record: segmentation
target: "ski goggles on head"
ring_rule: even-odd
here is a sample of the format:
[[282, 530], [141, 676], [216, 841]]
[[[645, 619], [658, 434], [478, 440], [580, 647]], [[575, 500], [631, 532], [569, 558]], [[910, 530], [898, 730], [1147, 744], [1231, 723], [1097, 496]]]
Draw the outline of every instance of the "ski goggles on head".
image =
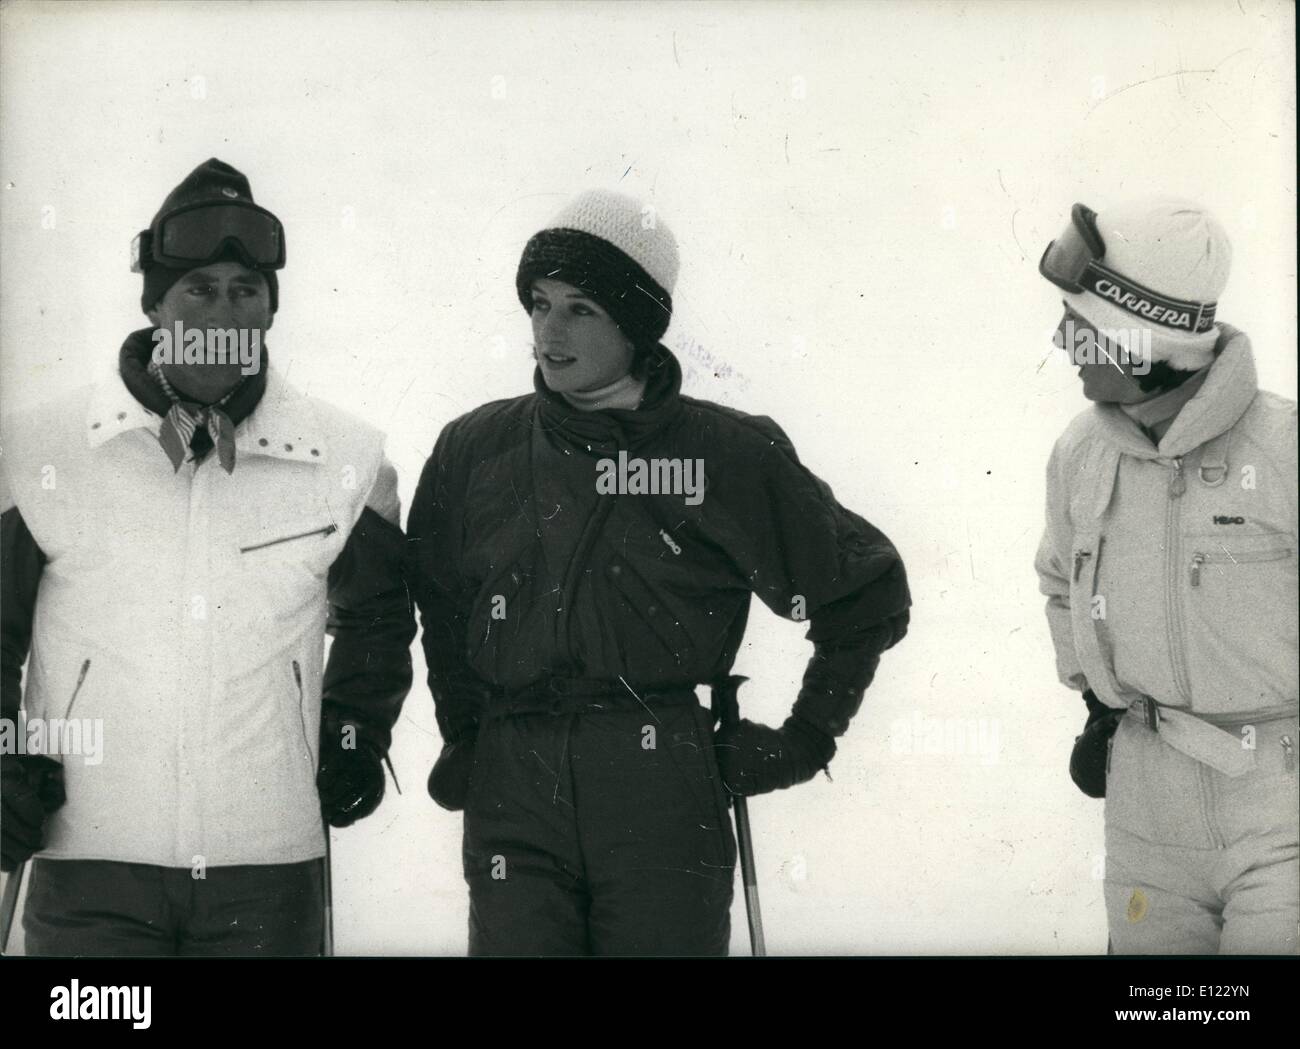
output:
[[137, 235], [132, 244], [132, 272], [142, 272], [153, 263], [175, 269], [189, 269], [217, 259], [233, 249], [242, 263], [251, 269], [272, 270], [283, 268], [285, 261], [285, 239], [282, 224], [270, 211], [248, 202], [202, 203], [183, 207], [159, 217], [150, 228]]
[[1076, 294], [1087, 291], [1144, 320], [1191, 334], [1199, 334], [1213, 327], [1217, 303], [1202, 303], [1176, 299], [1155, 292], [1103, 265], [1105, 245], [1097, 226], [1097, 214], [1085, 205], [1076, 203], [1071, 210], [1071, 222], [1058, 238], [1049, 243], [1039, 263], [1039, 274], [1064, 290]]

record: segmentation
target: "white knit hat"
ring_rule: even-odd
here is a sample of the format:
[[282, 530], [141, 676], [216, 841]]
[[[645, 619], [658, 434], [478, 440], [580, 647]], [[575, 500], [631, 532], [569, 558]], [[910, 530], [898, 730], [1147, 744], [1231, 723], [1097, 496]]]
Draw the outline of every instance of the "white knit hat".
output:
[[[1226, 287], [1231, 259], [1231, 246], [1223, 227], [1205, 207], [1192, 201], [1173, 198], [1145, 198], [1124, 203], [1097, 213], [1097, 228], [1105, 247], [1104, 266], [1159, 295], [1189, 302], [1215, 304]], [[1152, 362], [1166, 361], [1172, 369], [1196, 371], [1213, 360], [1213, 349], [1221, 333], [1217, 325], [1197, 334], [1181, 331], [1140, 317], [1089, 290], [1064, 295], [1066, 303], [1098, 329], [1115, 333], [1112, 338], [1133, 353], [1141, 348], [1129, 346], [1128, 334], [1139, 328], [1150, 332]]]
[[654, 208], [630, 196], [608, 189], [594, 189], [583, 192], [558, 212], [548, 224], [548, 228], [578, 230], [600, 238], [614, 245], [636, 262], [669, 294], [673, 292], [679, 269], [679, 258], [676, 240], [670, 229], [659, 219]]
[[541, 277], [555, 278], [582, 288], [609, 312], [615, 321], [636, 343], [652, 347], [665, 333], [672, 313], [672, 295], [678, 274], [679, 260], [676, 239], [651, 206], [612, 190], [588, 190], [574, 199], [526, 244], [516, 275], [516, 291], [525, 310], [532, 310], [531, 282]]

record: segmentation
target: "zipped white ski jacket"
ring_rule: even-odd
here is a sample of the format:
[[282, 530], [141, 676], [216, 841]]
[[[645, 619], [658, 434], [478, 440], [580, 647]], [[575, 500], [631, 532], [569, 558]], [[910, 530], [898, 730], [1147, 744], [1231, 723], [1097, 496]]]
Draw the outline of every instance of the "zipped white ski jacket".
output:
[[1180, 709], [1208, 722], [1294, 711], [1297, 701], [1297, 420], [1295, 403], [1259, 390], [1249, 340], [1224, 324], [1221, 349], [1201, 389], [1181, 410], [1157, 448], [1116, 405], [1096, 405], [1078, 416], [1055, 445], [1047, 470], [1047, 525], [1036, 559], [1061, 680], [1076, 690], [1089, 687], [1109, 706], [1128, 707], [1149, 697], [1162, 707], [1160, 718], [1178, 720]]
[[[322, 697], [323, 655], [334, 565], [367, 506], [389, 523], [399, 586], [401, 541], [395, 473], [383, 455], [383, 434], [338, 409], [295, 390], [271, 367], [262, 399], [236, 430], [236, 467], [227, 475], [212, 454], [175, 472], [157, 439], [161, 419], [137, 402], [118, 376], [14, 419], [5, 428], [3, 472], [9, 495], [2, 507], [16, 506], [45, 558], [33, 615], [24, 708], [27, 718], [100, 719], [103, 760], [91, 765], [75, 754], [62, 755], [67, 802], [49, 818], [46, 857], [109, 860], [175, 866], [290, 863], [323, 856], [324, 840], [316, 782]], [[343, 689], [360, 708], [369, 701], [363, 676], [371, 641], [349, 647]], [[411, 624], [386, 672], [398, 707], [408, 688]], [[376, 738], [382, 750], [395, 712], [389, 694]], [[337, 639], [330, 665], [343, 658]]]

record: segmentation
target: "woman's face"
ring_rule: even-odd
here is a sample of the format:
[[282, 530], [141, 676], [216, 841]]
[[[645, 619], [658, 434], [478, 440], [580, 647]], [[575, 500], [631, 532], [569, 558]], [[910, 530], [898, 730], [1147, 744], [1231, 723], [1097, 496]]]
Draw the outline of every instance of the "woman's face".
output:
[[539, 278], [533, 282], [531, 315], [536, 357], [548, 388], [557, 392], [587, 392], [607, 386], [629, 373], [635, 353], [634, 346], [609, 315], [580, 289], [555, 279]]

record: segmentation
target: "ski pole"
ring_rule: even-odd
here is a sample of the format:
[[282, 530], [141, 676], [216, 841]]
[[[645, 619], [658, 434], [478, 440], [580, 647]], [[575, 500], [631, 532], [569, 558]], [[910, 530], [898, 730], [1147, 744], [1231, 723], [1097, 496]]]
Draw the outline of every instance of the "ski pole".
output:
[[8, 875], [0, 902], [0, 948], [0, 952], [6, 951], [21, 889], [21, 885], [26, 869], [26, 862], [23, 861]]
[[334, 940], [332, 894], [332, 867], [330, 826], [327, 820], [324, 824], [325, 840], [324, 872], [323, 883], [323, 919], [321, 952], [323, 957], [332, 957], [334, 953]]
[[736, 796], [733, 800], [742, 872], [743, 889], [745, 898], [752, 957], [766, 957], [766, 951], [756, 877], [755, 862], [752, 849], [752, 841], [746, 797]]
[[[736, 832], [752, 957], [766, 957], [766, 951], [752, 842], [752, 835], [746, 797], [733, 794], [732, 801], [735, 813]], [[733, 674], [711, 690], [715, 713], [723, 726], [736, 725], [740, 721], [737, 693], [740, 684], [748, 678]]]

